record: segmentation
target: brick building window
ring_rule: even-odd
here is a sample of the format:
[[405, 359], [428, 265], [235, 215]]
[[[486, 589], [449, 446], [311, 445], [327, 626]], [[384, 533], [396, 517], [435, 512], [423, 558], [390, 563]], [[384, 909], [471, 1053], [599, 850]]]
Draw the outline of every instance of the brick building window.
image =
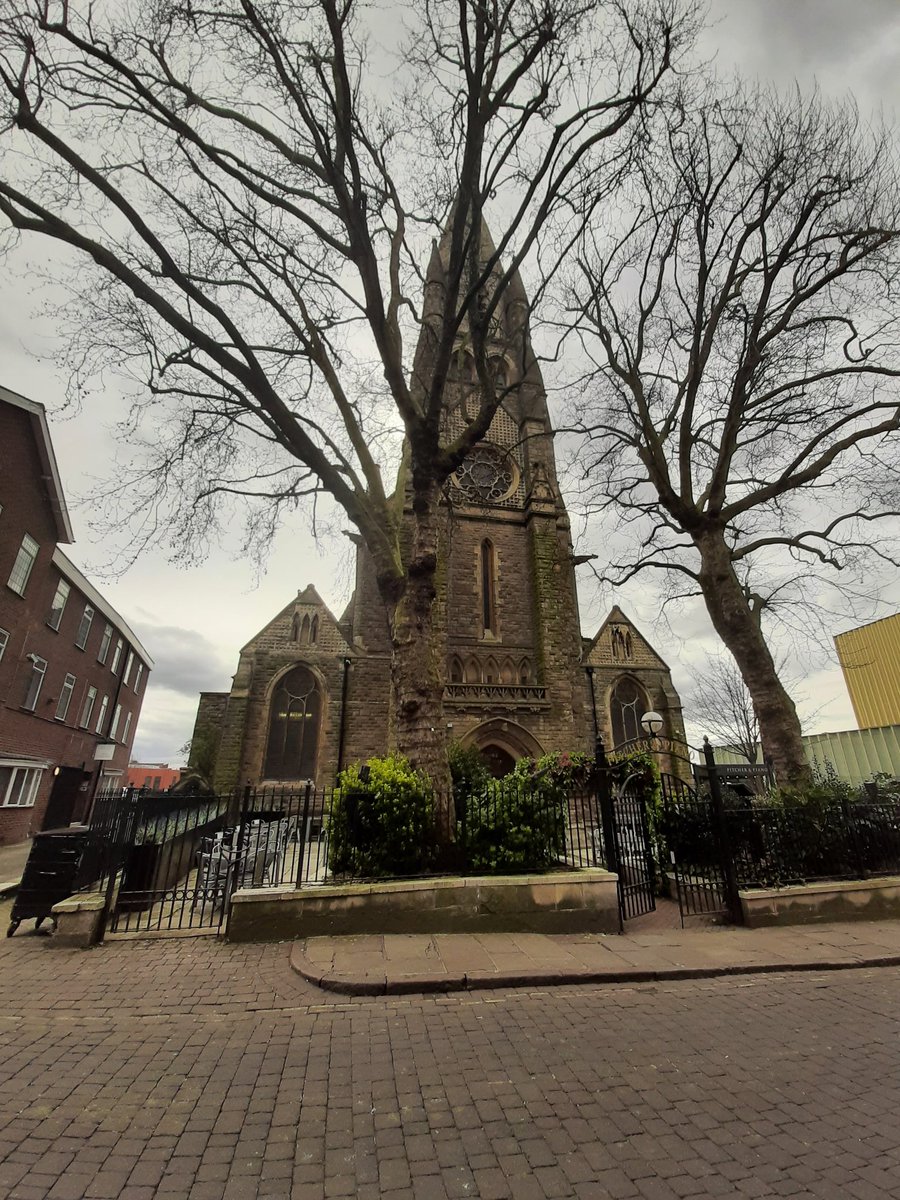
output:
[[610, 713], [614, 747], [642, 735], [641, 718], [650, 707], [646, 694], [636, 681], [629, 677], [622, 677], [615, 683], [610, 695]]
[[120, 663], [123, 647], [123, 642], [121, 638], [117, 640], [117, 641], [110, 667], [112, 673], [116, 675]]
[[122, 737], [122, 742], [126, 744], [128, 743], [129, 735], [131, 727], [133, 714], [129, 711], [126, 716]]
[[101, 664], [105, 664], [108, 655], [113, 633], [113, 627], [108, 622], [105, 626], [98, 655], [98, 660]]
[[141, 681], [144, 669], [144, 664], [140, 661], [138, 661], [135, 677], [133, 688], [135, 693], [137, 694]]
[[104, 695], [101, 702], [95, 731], [99, 734], [102, 734], [103, 727], [108, 709], [109, 701], [109, 695]]
[[126, 661], [126, 664], [123, 679], [123, 685], [127, 686], [129, 683], [131, 673], [134, 662], [135, 656], [133, 651], [129, 650]]
[[315, 677], [309, 669], [298, 665], [279, 681], [272, 698], [264, 772], [266, 778], [283, 780], [314, 778], [317, 758], [321, 697]]
[[97, 694], [97, 690], [95, 686], [90, 686], [87, 691], [82, 710], [79, 722], [80, 727], [85, 728], [89, 727]]
[[31, 572], [39, 550], [39, 546], [36, 540], [26, 533], [19, 548], [8, 582], [8, 586], [20, 595], [24, 594]]
[[496, 556], [493, 544], [489, 539], [484, 539], [481, 544], [480, 555], [480, 576], [482, 620], [484, 634], [497, 635], [496, 586]]
[[0, 807], [30, 807], [34, 805], [44, 768], [33, 768], [22, 766], [0, 766]]
[[32, 670], [28, 682], [23, 707], [31, 711], [35, 709], [47, 667], [47, 661], [35, 655], [30, 655]]
[[56, 591], [51, 607], [51, 611], [47, 622], [50, 627], [55, 630], [59, 629], [61, 621], [70, 590], [70, 585], [66, 580], [60, 579], [58, 583]]
[[121, 715], [121, 705], [117, 704], [115, 708], [108, 736], [111, 741], [116, 740], [116, 735]]
[[89, 635], [94, 615], [94, 610], [92, 606], [86, 605], [84, 609], [75, 640], [75, 645], [80, 649], [84, 649]]
[[72, 674], [66, 674], [64, 682], [59, 698], [55, 715], [57, 720], [65, 721], [71, 701], [76, 682], [76, 677]]
[[9, 632], [3, 629], [0, 629], [0, 660], [1, 662], [7, 646], [9, 638]]

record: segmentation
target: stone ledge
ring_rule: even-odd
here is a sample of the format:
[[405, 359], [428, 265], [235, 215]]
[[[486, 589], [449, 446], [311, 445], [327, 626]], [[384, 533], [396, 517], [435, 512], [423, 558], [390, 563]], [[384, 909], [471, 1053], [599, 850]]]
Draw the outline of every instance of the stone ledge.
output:
[[779, 925], [827, 923], [862, 920], [884, 920], [900, 918], [900, 876], [882, 876], [863, 880], [820, 881], [804, 885], [743, 891], [739, 892], [745, 924], [751, 928]]
[[319, 936], [377, 933], [528, 932], [620, 932], [616, 875], [600, 869], [522, 876], [445, 877], [302, 888], [241, 889], [233, 896], [228, 929], [229, 941], [267, 941]]

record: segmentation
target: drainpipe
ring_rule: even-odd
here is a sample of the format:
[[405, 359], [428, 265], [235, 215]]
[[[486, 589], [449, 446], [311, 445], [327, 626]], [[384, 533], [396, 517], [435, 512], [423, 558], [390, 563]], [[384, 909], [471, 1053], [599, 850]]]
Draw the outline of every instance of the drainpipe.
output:
[[346, 722], [346, 711], [348, 691], [349, 670], [352, 660], [348, 657], [343, 658], [343, 670], [340, 711], [338, 752], [337, 761], [337, 774], [341, 772], [343, 768]]
[[591, 702], [594, 738], [595, 745], [599, 738], [599, 733], [597, 717], [594, 678], [594, 667], [588, 664], [585, 669], [587, 673]]

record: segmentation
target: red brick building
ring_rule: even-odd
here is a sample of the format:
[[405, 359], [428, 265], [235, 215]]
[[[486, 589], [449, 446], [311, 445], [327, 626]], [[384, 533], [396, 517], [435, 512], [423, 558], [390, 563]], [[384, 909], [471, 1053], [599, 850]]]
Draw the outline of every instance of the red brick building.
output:
[[63, 553], [60, 546], [74, 541], [43, 406], [0, 386], [0, 844], [18, 843], [37, 831], [85, 819], [95, 787], [113, 784], [124, 777], [152, 660], [126, 622]]
[[182, 775], [182, 770], [178, 768], [173, 768], [164, 763], [145, 763], [131, 762], [124, 778], [124, 786], [157, 792], [166, 791], [178, 783]]

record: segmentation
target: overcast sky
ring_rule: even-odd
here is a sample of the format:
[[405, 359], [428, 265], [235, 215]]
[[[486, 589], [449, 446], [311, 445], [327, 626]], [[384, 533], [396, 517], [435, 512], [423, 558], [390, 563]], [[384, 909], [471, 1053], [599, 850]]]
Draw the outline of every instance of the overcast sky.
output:
[[[132, 624], [155, 660], [134, 747], [135, 759], [180, 763], [179, 749], [190, 736], [199, 690], [228, 690], [240, 647], [305, 585], [312, 582], [338, 614], [348, 599], [350, 543], [338, 534], [316, 544], [299, 515], [275, 539], [263, 578], [225, 539], [201, 562], [170, 563], [159, 553], [148, 553], [119, 579], [105, 579], [99, 571], [107, 556], [88, 528], [90, 503], [82, 500], [124, 450], [112, 438], [112, 426], [122, 414], [121, 403], [112, 393], [92, 395], [78, 415], [54, 417], [64, 398], [65, 383], [54, 360], [53, 322], [41, 310], [40, 296], [29, 280], [25, 257], [18, 256], [15, 277], [0, 278], [0, 382], [48, 406], [52, 433], [78, 542], [66, 550]], [[840, 95], [852, 90], [863, 109], [881, 108], [892, 118], [900, 108], [900, 2], [889, 0], [710, 0], [710, 26], [701, 45], [705, 55], [714, 56], [723, 75], [738, 71], [784, 84], [797, 77], [804, 87], [816, 82], [826, 93]], [[689, 692], [690, 664], [716, 643], [703, 610], [695, 606], [669, 623], [658, 618], [658, 602], [648, 582], [635, 582], [616, 596], [618, 603], [635, 618], [672, 667], [676, 684], [684, 695]], [[824, 647], [802, 688], [819, 708], [809, 730], [852, 728], [855, 723], [839, 669]], [[605, 614], [609, 601], [584, 577], [581, 592], [584, 633], [593, 634]], [[578, 552], [598, 551], [587, 536]], [[53, 247], [43, 246], [51, 273]], [[893, 591], [894, 607], [900, 607], [900, 590]]]

